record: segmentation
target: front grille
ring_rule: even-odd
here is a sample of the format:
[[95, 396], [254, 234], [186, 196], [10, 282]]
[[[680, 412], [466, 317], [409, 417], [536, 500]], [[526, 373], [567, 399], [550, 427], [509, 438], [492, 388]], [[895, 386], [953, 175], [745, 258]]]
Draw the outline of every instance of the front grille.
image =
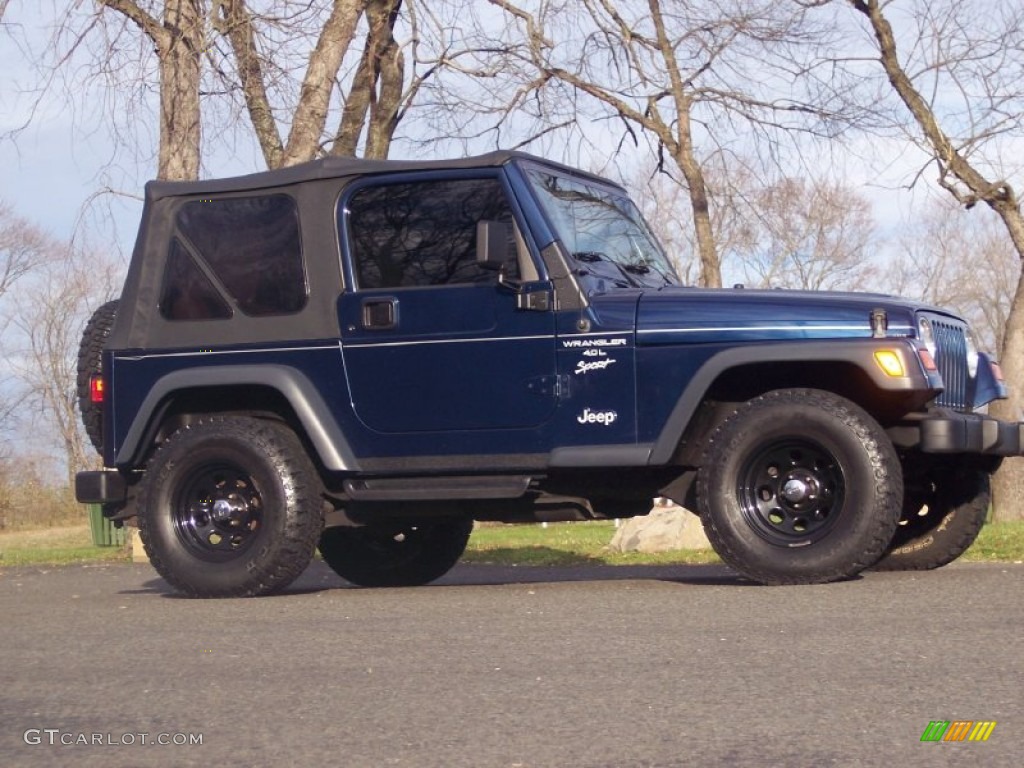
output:
[[941, 406], [964, 410], [968, 409], [968, 383], [967, 346], [964, 327], [961, 323], [929, 316], [937, 345], [936, 363], [946, 388], [936, 399], [936, 403]]

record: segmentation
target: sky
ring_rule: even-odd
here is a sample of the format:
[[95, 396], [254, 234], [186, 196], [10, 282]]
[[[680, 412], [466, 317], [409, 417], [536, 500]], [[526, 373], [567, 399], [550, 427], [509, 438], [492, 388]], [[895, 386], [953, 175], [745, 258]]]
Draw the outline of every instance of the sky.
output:
[[[31, 92], [40, 78], [25, 50], [8, 36], [0, 35], [0, 198], [14, 207], [16, 213], [61, 239], [68, 239], [81, 232], [86, 203], [103, 184], [100, 174], [112, 152], [112, 142], [98, 115], [84, 115], [77, 118], [56, 90], [42, 97], [33, 113], [34, 96]], [[27, 37], [36, 45], [47, 38], [39, 8], [22, 3], [9, 6], [4, 19], [5, 24], [17, 24], [16, 36], [21, 42]], [[129, 247], [141, 208], [140, 202], [125, 200], [112, 201], [110, 209], [117, 224], [117, 248]]]
[[[45, 47], [50, 2], [15, 2], [9, 6], [4, 21], [12, 35], [0, 35], [0, 198], [14, 206], [16, 212], [61, 239], [84, 239], [93, 247], [109, 249], [125, 258], [132, 246], [141, 209], [142, 185], [155, 174], [155, 129], [141, 131], [143, 141], [133, 153], [115, 141], [99, 93], [89, 94], [86, 98], [68, 99], [57, 85], [37, 101], [31, 90], [41, 78], [26, 49]], [[936, 193], [932, 183], [911, 191], [905, 189], [921, 166], [922, 156], [908, 149], [908, 142], [864, 138], [834, 157], [822, 156], [817, 163], [826, 170], [841, 157], [840, 177], [854, 184], [871, 200], [880, 235], [897, 233], [907, 220]], [[238, 155], [222, 144], [204, 151], [204, 176], [228, 175], [263, 170], [261, 159], [252, 147], [243, 147]], [[608, 145], [614, 147], [620, 136], [609, 136]], [[400, 142], [393, 156], [403, 156]]]
[[[4, 23], [18, 25], [13, 36], [0, 36], [0, 198], [13, 205], [17, 213], [60, 238], [87, 238], [97, 247], [110, 247], [125, 255], [131, 248], [141, 208], [142, 184], [155, 174], [155, 146], [139, 146], [136, 158], [115, 143], [98, 97], [77, 104], [63, 96], [59, 85], [41, 97], [29, 122], [36, 96], [30, 91], [41, 78], [24, 47], [41, 48], [48, 36], [45, 3], [14, 2], [8, 9]], [[263, 170], [255, 152], [235, 156], [220, 146], [204, 154], [204, 176], [226, 175]], [[903, 206], [899, 196], [883, 188], [899, 183], [889, 179], [871, 193], [882, 228], [899, 224]], [[155, 143], [155, 130], [144, 132]], [[619, 140], [617, 136], [608, 139], [611, 147]], [[97, 196], [98, 190], [114, 190]], [[395, 155], [402, 156], [400, 144]]]

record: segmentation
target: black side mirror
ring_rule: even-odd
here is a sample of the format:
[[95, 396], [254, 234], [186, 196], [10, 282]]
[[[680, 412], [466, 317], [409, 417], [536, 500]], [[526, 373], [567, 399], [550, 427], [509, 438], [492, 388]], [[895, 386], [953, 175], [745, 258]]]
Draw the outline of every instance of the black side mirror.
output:
[[482, 220], [477, 222], [476, 235], [476, 257], [478, 265], [484, 269], [499, 271], [511, 260], [516, 259], [516, 251], [513, 224], [495, 221]]

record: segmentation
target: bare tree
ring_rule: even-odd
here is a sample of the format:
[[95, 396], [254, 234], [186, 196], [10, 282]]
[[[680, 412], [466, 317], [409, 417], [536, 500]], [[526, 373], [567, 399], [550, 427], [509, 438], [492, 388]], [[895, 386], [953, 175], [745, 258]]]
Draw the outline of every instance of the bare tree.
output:
[[1021, 265], [998, 219], [986, 211], [977, 210], [967, 217], [959, 215], [958, 204], [951, 199], [936, 200], [915, 220], [908, 224], [899, 241], [896, 257], [887, 270], [884, 282], [890, 290], [936, 306], [954, 308], [972, 323], [985, 349], [1002, 349], [1007, 320]]
[[[282, 140], [270, 97], [268, 74], [276, 69], [268, 59], [270, 47], [261, 38], [260, 21], [270, 21], [270, 29], [279, 28], [276, 20], [254, 14], [243, 0], [215, 0], [213, 14], [217, 30], [227, 38], [234, 56], [240, 86], [255, 133], [268, 167], [276, 168], [311, 159], [318, 154], [324, 134], [333, 90], [344, 58], [353, 40], [360, 17], [370, 5], [381, 5], [370, 0], [334, 0], [311, 49], [296, 101], [288, 112], [291, 127], [286, 141]], [[382, 30], [371, 22], [371, 27], [381, 34]]]
[[101, 5], [119, 13], [137, 27], [153, 46], [159, 66], [159, 122], [160, 128], [157, 176], [162, 179], [187, 180], [198, 178], [200, 163], [200, 91], [201, 59], [205, 46], [204, 14], [201, 0], [165, 0], [161, 13], [149, 12], [134, 0], [97, 0]]
[[[148, 10], [135, 0], [99, 0], [101, 5], [131, 21], [152, 44], [159, 67], [160, 93], [160, 140], [158, 177], [170, 179], [198, 178], [202, 145], [200, 127], [200, 90], [204, 55], [214, 53], [212, 36], [207, 29], [207, 18], [228, 39], [251, 124], [268, 167], [288, 165], [315, 157], [319, 148], [338, 71], [353, 38], [358, 20], [368, 4], [367, 0], [334, 0], [311, 51], [294, 106], [288, 113], [290, 128], [287, 141], [282, 140], [271, 104], [265, 74], [268, 68], [259, 48], [258, 21], [267, 17], [254, 14], [243, 0], [215, 0], [210, 8], [204, 0], [164, 0], [161, 7]], [[287, 20], [290, 8], [280, 8]]]
[[871, 279], [876, 268], [871, 260], [874, 243], [874, 220], [869, 201], [852, 188], [830, 180], [785, 178], [776, 183], [753, 193], [755, 222], [752, 227], [753, 233], [741, 259], [747, 282], [764, 287], [812, 290], [862, 289]]
[[[160, 98], [155, 110], [160, 124], [158, 177], [172, 179], [197, 178], [205, 149], [219, 142], [237, 140], [259, 149], [267, 168], [287, 166], [326, 154], [386, 157], [398, 126], [423, 84], [444, 67], [450, 51], [419, 54], [422, 46], [415, 0], [97, 0], [99, 7], [90, 14], [77, 8], [59, 23], [50, 47], [55, 56], [47, 77], [75, 68], [86, 71], [85, 80], [99, 86], [115, 121], [122, 121], [121, 140], [129, 144], [146, 126], [145, 120], [130, 123], [124, 115], [150, 111], [148, 96], [153, 62], [158, 73]], [[453, 0], [447, 16], [433, 21], [435, 29], [450, 22], [457, 0]], [[72, 63], [87, 59], [84, 68]]]
[[662, 244], [685, 284], [694, 284], [698, 281], [699, 263], [695, 258], [696, 250], [693, 237], [693, 228], [689, 221], [681, 221], [680, 213], [687, 211], [685, 188], [665, 174], [658, 173], [656, 168], [643, 168], [631, 178], [623, 181], [630, 188], [644, 216]]
[[[938, 184], [966, 209], [982, 203], [997, 214], [1019, 259], [1024, 259], [1024, 217], [1009, 174], [1021, 168], [1019, 159], [1011, 154], [1010, 141], [1024, 132], [1024, 7], [1017, 3], [966, 3], [955, 0], [918, 0], [909, 7], [915, 28], [901, 39], [909, 41], [909, 53], [900, 54], [894, 29], [886, 13], [888, 4], [879, 0], [846, 0], [850, 7], [864, 18], [874, 39], [880, 62], [892, 90], [909, 114], [914, 131], [908, 131], [935, 170]], [[1018, 279], [1006, 327], [1000, 358], [1012, 390], [1009, 400], [994, 404], [993, 412], [1006, 418], [1019, 419], [1024, 405], [1024, 282]], [[996, 518], [1024, 519], [1024, 461], [1011, 459], [996, 475]]]
[[54, 243], [48, 235], [25, 219], [16, 215], [11, 205], [0, 199], [0, 300], [5, 295], [15, 282], [29, 274], [33, 269], [52, 257]]
[[[631, 190], [643, 213], [669, 254], [685, 284], [695, 285], [700, 282], [700, 264], [686, 185], [673, 170], [653, 158], [622, 176], [621, 181]], [[723, 163], [725, 157], [720, 155], [705, 162], [703, 168], [711, 209], [711, 219], [714, 241], [720, 257], [723, 275], [731, 272], [736, 277], [746, 255], [751, 252], [757, 218], [752, 200], [761, 188], [747, 164], [739, 162]]]
[[[19, 283], [29, 278], [33, 273], [54, 259], [57, 246], [51, 237], [25, 219], [16, 215], [10, 205], [0, 200], [0, 341], [4, 346], [5, 371], [11, 370], [12, 355], [10, 341], [6, 332], [11, 317], [10, 308], [10, 295], [15, 293]], [[0, 440], [12, 428], [13, 418], [21, 403], [23, 393], [17, 390], [16, 382], [5, 372], [0, 378], [0, 390], [3, 394], [0, 398]], [[4, 457], [6, 450], [0, 450], [0, 460]]]
[[524, 42], [509, 53], [536, 73], [526, 81], [538, 89], [559, 82], [597, 102], [632, 131], [635, 126], [653, 138], [659, 156], [680, 172], [689, 197], [702, 285], [721, 285], [720, 254], [715, 242], [711, 200], [703, 164], [712, 151], [733, 152], [732, 142], [759, 142], [762, 156], [779, 158], [781, 138], [794, 130], [833, 135], [839, 123], [831, 105], [817, 98], [815, 65], [820, 47], [829, 44], [830, 30], [815, 23], [801, 4], [771, 0], [650, 0], [612, 3], [608, 0], [584, 0], [577, 4], [489, 0], [516, 20]]
[[38, 426], [44, 425], [55, 438], [60, 447], [69, 485], [73, 483], [74, 473], [91, 465], [96, 457], [83, 433], [77, 409], [76, 376], [77, 353], [81, 330], [92, 311], [113, 294], [117, 268], [89, 253], [82, 253], [67, 247], [62, 257], [35, 274], [19, 291], [15, 298], [13, 323], [24, 348], [17, 357], [16, 372], [26, 392], [24, 403]]
[[395, 36], [395, 30], [403, 0], [371, 0], [366, 9], [367, 33], [361, 57], [348, 94], [330, 154], [337, 156], [357, 156], [360, 138], [365, 126], [366, 138], [363, 156], [369, 158], [386, 158], [396, 129], [402, 117], [402, 108], [412, 97], [420, 83], [414, 80], [410, 92], [406, 93], [406, 63], [403, 51]]

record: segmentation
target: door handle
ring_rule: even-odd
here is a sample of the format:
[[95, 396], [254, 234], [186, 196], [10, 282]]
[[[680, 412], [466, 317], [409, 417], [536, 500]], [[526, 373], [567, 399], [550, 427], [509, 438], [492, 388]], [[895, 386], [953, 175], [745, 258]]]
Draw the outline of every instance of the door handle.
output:
[[398, 327], [398, 299], [394, 297], [366, 298], [362, 304], [362, 325], [364, 329], [383, 330]]

